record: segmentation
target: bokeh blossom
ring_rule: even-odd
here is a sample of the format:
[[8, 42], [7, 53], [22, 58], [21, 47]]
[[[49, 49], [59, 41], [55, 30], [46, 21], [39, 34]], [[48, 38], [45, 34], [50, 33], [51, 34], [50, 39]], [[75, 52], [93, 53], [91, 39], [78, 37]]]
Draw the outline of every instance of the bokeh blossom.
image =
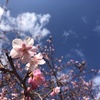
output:
[[34, 45], [33, 47], [34, 41], [31, 37], [26, 37], [24, 41], [22, 41], [22, 40], [17, 38], [12, 41], [12, 45], [13, 49], [11, 50], [10, 55], [12, 58], [20, 58], [20, 59], [23, 63], [27, 63], [31, 58], [32, 55], [33, 57], [35, 53], [36, 54], [37, 49]]
[[60, 91], [60, 87], [55, 87], [57, 88], [54, 88], [52, 92], [51, 91], [50, 95], [53, 96], [59, 93]]

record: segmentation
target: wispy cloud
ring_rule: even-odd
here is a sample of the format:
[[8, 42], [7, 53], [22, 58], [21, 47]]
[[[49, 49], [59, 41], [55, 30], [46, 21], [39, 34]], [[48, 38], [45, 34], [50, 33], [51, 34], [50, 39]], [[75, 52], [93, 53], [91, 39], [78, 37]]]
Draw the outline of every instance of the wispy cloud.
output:
[[[40, 40], [42, 39], [50, 33], [48, 29], [44, 27], [46, 26], [45, 25], [49, 22], [50, 16], [49, 14], [45, 14], [43, 15], [34, 13], [34, 12], [32, 13], [28, 12], [20, 14], [16, 17], [12, 17], [10, 12], [8, 9], [4, 14], [0, 24], [0, 30], [3, 31], [12, 31], [17, 30], [15, 31], [20, 31], [20, 35], [23, 36], [27, 36], [27, 34], [30, 34], [35, 40], [39, 35], [39, 40]], [[0, 17], [3, 13], [3, 9], [4, 8], [0, 7]]]
[[79, 57], [82, 57], [80, 58], [85, 59], [85, 55], [83, 54], [82, 50], [75, 49], [75, 51]]
[[78, 35], [72, 30], [68, 30], [70, 31], [64, 31], [63, 36], [65, 39], [66, 40], [71, 37], [78, 38]]
[[64, 30], [63, 36], [65, 36], [66, 38], [71, 35], [70, 34], [70, 33], [65, 31]]
[[87, 18], [88, 17], [84, 16], [82, 18], [81, 16], [82, 22], [83, 20], [83, 23], [87, 24], [88, 22]]
[[95, 26], [95, 29], [94, 27], [93, 31], [98, 32], [100, 33], [100, 26], [98, 25], [99, 26]]
[[93, 30], [95, 32], [100, 34], [100, 17], [98, 17], [98, 19], [96, 21], [96, 25]]
[[95, 83], [94, 86], [96, 86], [100, 85], [100, 76], [98, 76], [94, 78], [93, 81]]
[[74, 49], [71, 49], [70, 53], [66, 55], [66, 58], [70, 58], [71, 59], [79, 57], [80, 59], [85, 60], [86, 58], [84, 54], [81, 49], [77, 49], [73, 48]]

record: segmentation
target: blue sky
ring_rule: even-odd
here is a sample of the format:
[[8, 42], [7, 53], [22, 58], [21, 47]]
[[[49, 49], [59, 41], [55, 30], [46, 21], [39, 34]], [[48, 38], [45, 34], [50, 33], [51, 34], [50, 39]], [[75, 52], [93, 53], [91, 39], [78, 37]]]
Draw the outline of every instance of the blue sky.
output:
[[[58, 0], [16, 0], [18, 1], [13, 0], [9, 0], [8, 8], [10, 11], [10, 16], [16, 19], [19, 14], [27, 13], [26, 12], [38, 14], [42, 16], [44, 14], [48, 14], [46, 22], [43, 23], [43, 28], [45, 27], [49, 32], [50, 34], [45, 35], [48, 36], [51, 34], [53, 37], [54, 46], [56, 50], [55, 55], [59, 56], [63, 55], [64, 56], [66, 61], [70, 60], [68, 59], [80, 60], [78, 61], [85, 60], [86, 60], [90, 68], [93, 67], [100, 66], [100, 45], [99, 47], [100, 39], [100, 0]], [[1, 7], [2, 6], [5, 4], [4, 0], [1, 0], [0, 3]]]

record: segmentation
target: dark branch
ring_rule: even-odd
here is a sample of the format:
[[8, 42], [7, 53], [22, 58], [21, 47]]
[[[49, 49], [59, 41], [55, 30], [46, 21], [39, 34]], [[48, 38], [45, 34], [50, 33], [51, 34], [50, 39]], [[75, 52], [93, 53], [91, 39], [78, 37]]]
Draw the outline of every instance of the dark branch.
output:
[[3, 71], [4, 73], [9, 72], [9, 73], [13, 73], [13, 71], [8, 69], [2, 68], [0, 68], [0, 71]]

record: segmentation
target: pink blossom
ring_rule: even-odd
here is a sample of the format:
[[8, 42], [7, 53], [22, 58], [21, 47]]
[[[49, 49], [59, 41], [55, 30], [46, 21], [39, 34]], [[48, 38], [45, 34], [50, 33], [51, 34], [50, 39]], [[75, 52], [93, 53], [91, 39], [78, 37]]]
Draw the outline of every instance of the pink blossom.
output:
[[28, 84], [30, 84], [32, 89], [34, 90], [35, 89], [38, 87], [33, 80], [33, 78], [31, 76], [28, 80]]
[[59, 93], [60, 91], [60, 87], [55, 87], [57, 88], [54, 88], [52, 92], [51, 91], [50, 95], [53, 96]]
[[30, 87], [27, 87], [27, 92], [28, 92], [32, 89]]
[[41, 53], [36, 54], [34, 57], [31, 58], [30, 62], [26, 64], [26, 70], [30, 70], [33, 71], [39, 66], [37, 65], [41, 65], [45, 64], [45, 60], [44, 62], [43, 57]]
[[32, 55], [33, 57], [35, 53], [36, 55], [36, 51], [37, 49], [34, 45], [33, 47], [34, 41], [31, 37], [28, 37], [24, 39], [26, 40], [22, 41], [22, 40], [17, 38], [12, 41], [12, 45], [13, 49], [11, 50], [10, 55], [12, 58], [20, 58], [20, 60], [24, 63], [28, 62], [31, 58]]
[[38, 86], [42, 85], [45, 81], [45, 79], [40, 70], [41, 69], [36, 69], [38, 70], [33, 71], [33, 75], [34, 75], [33, 79], [33, 83], [34, 83]]
[[42, 74], [40, 70], [41, 69], [37, 69], [33, 71], [33, 79], [31, 76], [28, 80], [28, 85], [29, 83], [32, 87], [32, 89], [35, 89], [39, 86], [43, 84], [44, 84], [45, 80], [45, 78]]
[[87, 97], [83, 97], [83, 100], [89, 100], [91, 98]]
[[15, 97], [19, 96], [18, 95], [17, 93], [12, 93], [11, 95]]
[[33, 78], [31, 77], [29, 77], [28, 82], [28, 84], [32, 84], [33, 80]]

